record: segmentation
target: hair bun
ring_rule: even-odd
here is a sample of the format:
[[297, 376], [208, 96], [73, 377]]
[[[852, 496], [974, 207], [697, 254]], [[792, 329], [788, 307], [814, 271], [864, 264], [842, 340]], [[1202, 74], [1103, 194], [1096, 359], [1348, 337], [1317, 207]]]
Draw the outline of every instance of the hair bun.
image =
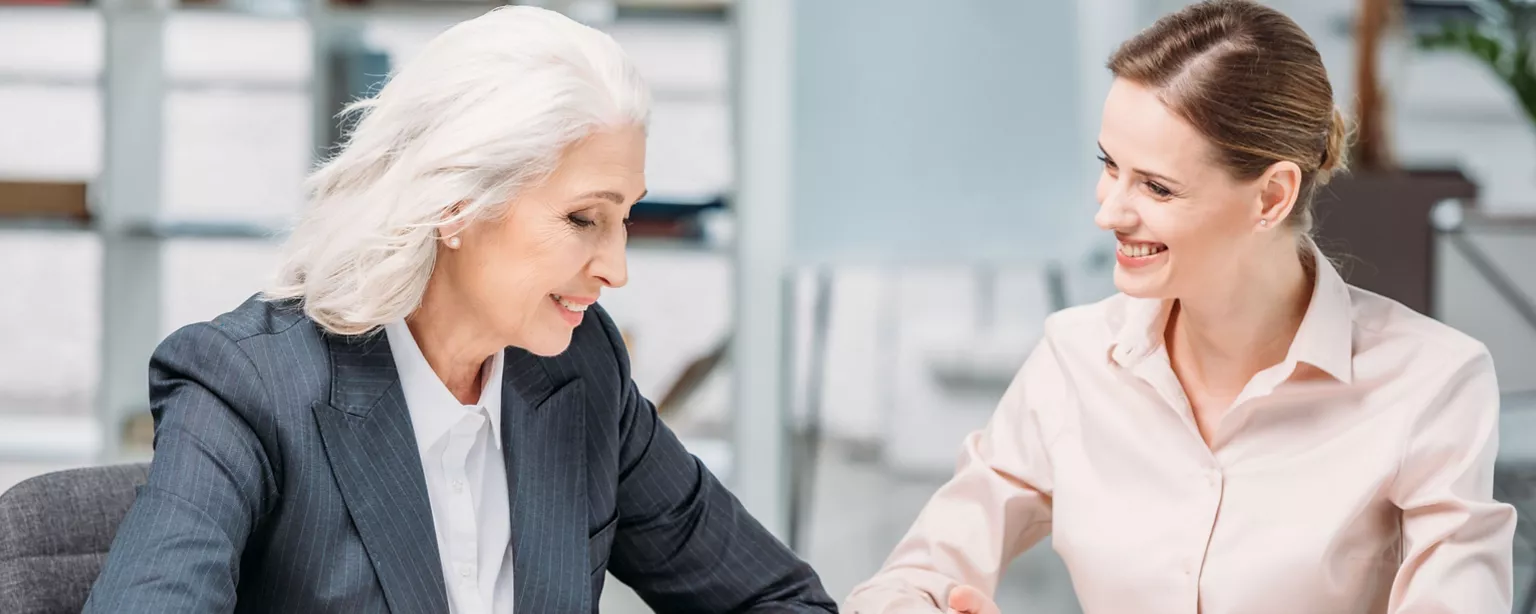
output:
[[1318, 168], [1320, 182], [1325, 182], [1332, 174], [1347, 169], [1347, 159], [1348, 126], [1344, 116], [1338, 108], [1334, 108], [1330, 121], [1324, 149]]

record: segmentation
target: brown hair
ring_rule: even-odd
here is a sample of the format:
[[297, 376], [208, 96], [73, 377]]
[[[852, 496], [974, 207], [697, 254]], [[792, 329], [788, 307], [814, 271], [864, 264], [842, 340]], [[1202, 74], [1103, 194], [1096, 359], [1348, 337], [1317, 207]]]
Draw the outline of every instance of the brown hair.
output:
[[1248, 0], [1207, 0], [1166, 16], [1124, 44], [1111, 57], [1107, 66], [1115, 76], [1155, 89], [1165, 106], [1194, 126], [1217, 149], [1218, 161], [1239, 179], [1254, 179], [1276, 162], [1286, 160], [1296, 163], [1303, 172], [1302, 186], [1290, 220], [1304, 234], [1310, 233], [1313, 223], [1312, 203], [1316, 190], [1345, 166], [1346, 125], [1335, 105], [1326, 70], [1312, 40], [1294, 21], [1273, 9]]

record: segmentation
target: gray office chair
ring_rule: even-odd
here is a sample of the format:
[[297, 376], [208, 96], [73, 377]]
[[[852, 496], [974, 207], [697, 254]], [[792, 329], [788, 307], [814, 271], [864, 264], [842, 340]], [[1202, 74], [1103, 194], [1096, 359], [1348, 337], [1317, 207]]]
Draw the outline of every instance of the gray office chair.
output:
[[0, 495], [0, 612], [11, 614], [80, 613], [119, 526], [134, 501], [137, 487], [147, 482], [149, 464], [135, 464], [83, 468], [52, 473], [26, 480]]

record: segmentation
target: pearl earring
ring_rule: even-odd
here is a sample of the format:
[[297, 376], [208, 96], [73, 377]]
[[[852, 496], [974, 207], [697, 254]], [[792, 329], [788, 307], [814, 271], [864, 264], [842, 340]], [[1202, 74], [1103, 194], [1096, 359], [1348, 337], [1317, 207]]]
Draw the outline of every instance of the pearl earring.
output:
[[452, 249], [456, 249], [460, 248], [461, 244], [461, 240], [458, 236], [454, 236], [448, 238], [446, 242], [448, 247]]
[[1267, 228], [1269, 224], [1269, 220], [1265, 219], [1261, 219], [1258, 224], [1262, 227], [1266, 227]]

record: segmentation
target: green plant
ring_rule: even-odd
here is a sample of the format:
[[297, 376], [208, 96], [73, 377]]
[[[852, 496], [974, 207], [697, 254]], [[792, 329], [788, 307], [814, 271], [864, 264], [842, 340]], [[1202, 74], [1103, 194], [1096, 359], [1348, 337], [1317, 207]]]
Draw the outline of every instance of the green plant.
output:
[[1437, 32], [1422, 35], [1418, 38], [1419, 46], [1426, 49], [1450, 49], [1470, 54], [1493, 71], [1500, 79], [1510, 87], [1528, 118], [1536, 125], [1536, 57], [1532, 57], [1536, 44], [1536, 0], [1479, 0], [1473, 3], [1479, 19], [1475, 21], [1454, 20], [1443, 24]]

